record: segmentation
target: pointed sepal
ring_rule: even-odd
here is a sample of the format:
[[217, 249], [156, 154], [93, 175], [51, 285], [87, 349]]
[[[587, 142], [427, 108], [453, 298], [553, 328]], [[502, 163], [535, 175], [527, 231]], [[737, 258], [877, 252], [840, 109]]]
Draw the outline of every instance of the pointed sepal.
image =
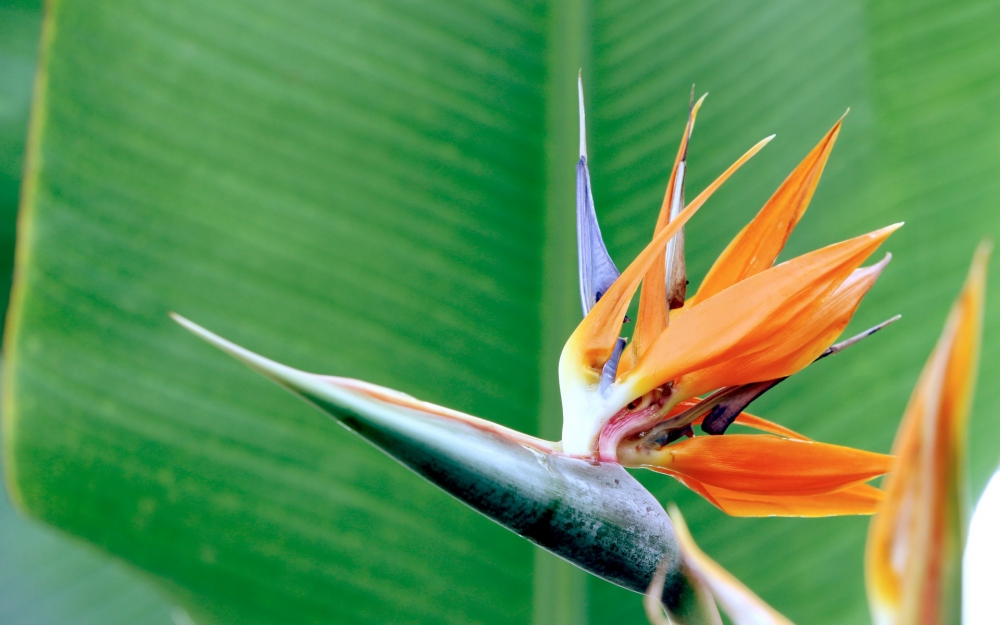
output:
[[[680, 230], [667, 244], [660, 256], [651, 265], [644, 277], [635, 329], [631, 348], [625, 357], [626, 365], [623, 372], [628, 370], [669, 323], [669, 310], [683, 306], [687, 284], [684, 254], [683, 230]], [[686, 176], [688, 146], [698, 112], [707, 94], [691, 105], [687, 122], [667, 185], [654, 233], [659, 232], [679, 215], [684, 206], [684, 185]]]
[[580, 148], [580, 155], [576, 170], [576, 206], [579, 276], [580, 295], [583, 314], [587, 315], [596, 303], [608, 290], [620, 274], [606, 249], [596, 216], [587, 161], [587, 154], [585, 128], [585, 117], [582, 78], [578, 78], [579, 100]]
[[[721, 389], [706, 399], [707, 406], [698, 406], [698, 416], [704, 415], [701, 428], [706, 434], [722, 435], [748, 405], [788, 377], [777, 378], [777, 379]], [[889, 319], [845, 340], [828, 347], [816, 360], [822, 359], [840, 352], [875, 334], [882, 329], [900, 319], [900, 315], [895, 315]]]
[[840, 300], [836, 289], [846, 283], [855, 270], [901, 223], [800, 256], [743, 280], [685, 312], [661, 334], [632, 370], [621, 376], [619, 382], [636, 398], [669, 381], [682, 388], [684, 398], [699, 395], [723, 387], [785, 377], [801, 369], [821, 354], [843, 328], [864, 291], [849, 290], [848, 306], [832, 306], [841, 314], [823, 315], [824, 304], [830, 306], [830, 299]]
[[691, 299], [690, 305], [703, 301], [738, 282], [769, 268], [782, 250], [789, 236], [806, 210], [822, 175], [824, 168], [841, 129], [843, 116], [827, 133], [775, 192], [755, 217], [733, 240], [718, 258], [703, 281], [698, 291]]
[[886, 455], [813, 441], [766, 435], [730, 434], [723, 436], [696, 436], [661, 448], [641, 439], [634, 444], [621, 444], [617, 455], [624, 466], [649, 468], [655, 471], [691, 479], [706, 485], [747, 494], [805, 496], [826, 494], [860, 484], [889, 472], [893, 466], [893, 458]]
[[961, 623], [962, 619], [962, 560], [967, 523], [965, 470], [968, 420], [978, 361], [989, 245], [983, 243], [977, 251], [962, 292], [952, 308], [942, 334], [924, 368], [906, 410], [892, 450], [898, 457], [898, 470], [886, 479], [886, 500], [870, 527], [866, 556], [866, 580], [873, 621], [878, 625]]
[[722, 489], [701, 484], [685, 478], [682, 482], [731, 517], [789, 517], [812, 518], [851, 515], [871, 515], [876, 513], [884, 498], [884, 492], [869, 484], [860, 484], [841, 490], [823, 494], [802, 496], [752, 494]]

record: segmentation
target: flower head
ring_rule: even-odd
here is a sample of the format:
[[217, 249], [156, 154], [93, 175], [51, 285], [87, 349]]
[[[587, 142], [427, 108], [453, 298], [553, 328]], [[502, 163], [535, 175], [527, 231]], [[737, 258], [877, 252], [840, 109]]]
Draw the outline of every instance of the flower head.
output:
[[[558, 363], [565, 419], [562, 442], [544, 441], [485, 420], [357, 380], [306, 373], [259, 356], [177, 315], [174, 319], [188, 330], [315, 405], [420, 475], [507, 528], [604, 579], [639, 592], [645, 591], [663, 555], [674, 556], [663, 601], [668, 608], [704, 617], [695, 579], [679, 558], [679, 540], [664, 509], [623, 467], [646, 467], [675, 477], [733, 515], [814, 515], [871, 513], [882, 495], [864, 482], [890, 469], [889, 457], [811, 441], [788, 429], [742, 412], [753, 399], [816, 359], [840, 351], [860, 337], [832, 345], [889, 259], [862, 270], [859, 266], [897, 226], [892, 226], [771, 266], [806, 207], [840, 127], [839, 121], [716, 262], [698, 292], [687, 299], [682, 228], [722, 184], [771, 139], [757, 143], [685, 207], [684, 194], [687, 146], [702, 99], [693, 103], [651, 243], [620, 275], [602, 241], [591, 193], [583, 126], [577, 174], [577, 206], [583, 321], [569, 338]], [[632, 345], [620, 337], [626, 310], [640, 283], [644, 284]], [[723, 434], [733, 422], [762, 430], [763, 436], [733, 435], [690, 438], [694, 425], [711, 434]]]
[[[811, 441], [798, 434], [766, 425], [767, 436], [738, 435], [690, 438], [694, 424], [709, 434], [722, 435], [756, 397], [817, 359], [836, 352], [881, 328], [884, 323], [850, 340], [833, 345], [892, 256], [869, 267], [859, 267], [900, 224], [894, 225], [773, 265], [792, 230], [806, 210], [842, 125], [837, 122], [719, 257], [695, 294], [685, 300], [687, 279], [683, 259], [683, 227], [722, 183], [771, 139], [761, 140], [689, 204], [683, 205], [688, 144], [703, 97], [692, 106], [657, 221], [653, 240], [619, 276], [601, 240], [593, 205], [583, 136], [581, 91], [581, 157], [577, 167], [581, 290], [585, 316], [565, 345], [559, 364], [563, 409], [563, 453], [648, 468], [673, 475], [727, 512], [746, 515], [773, 514], [817, 515], [874, 512], [882, 494], [865, 482], [891, 469], [890, 457]], [[620, 337], [626, 311], [641, 282], [642, 288], [632, 343]], [[764, 420], [743, 418], [761, 426]]]
[[[642, 467], [674, 477], [728, 514], [736, 516], [818, 516], [879, 513], [871, 527], [866, 564], [871, 609], [879, 625], [956, 623], [960, 614], [961, 553], [964, 540], [963, 477], [964, 438], [979, 340], [987, 249], [977, 252], [969, 278], [914, 392], [896, 440], [894, 457], [820, 442], [744, 411], [751, 402], [812, 362], [840, 352], [896, 320], [897, 316], [849, 339], [836, 342], [892, 256], [866, 267], [861, 266], [900, 223], [775, 264], [788, 238], [808, 206], [842, 125], [839, 119], [718, 258], [695, 293], [688, 298], [683, 228], [719, 187], [774, 137], [759, 141], [687, 205], [684, 194], [688, 146], [703, 99], [693, 100], [650, 244], [620, 274], [605, 246], [597, 220], [588, 168], [581, 83], [580, 88], [580, 156], [577, 166], [577, 223], [582, 320], [565, 344], [558, 365], [564, 420], [562, 441], [545, 441], [482, 419], [357, 380], [306, 373], [264, 358], [174, 314], [180, 325], [316, 406], [423, 477], [505, 527], [608, 581], [647, 595], [647, 613], [654, 624], [663, 622], [661, 606], [679, 622], [721, 623], [717, 603], [735, 624], [790, 624], [697, 547], [676, 507], [669, 514], [624, 468]], [[621, 336], [627, 308], [642, 283], [632, 342]], [[867, 482], [889, 472], [885, 493]], [[726, 433], [734, 422], [760, 434]]]

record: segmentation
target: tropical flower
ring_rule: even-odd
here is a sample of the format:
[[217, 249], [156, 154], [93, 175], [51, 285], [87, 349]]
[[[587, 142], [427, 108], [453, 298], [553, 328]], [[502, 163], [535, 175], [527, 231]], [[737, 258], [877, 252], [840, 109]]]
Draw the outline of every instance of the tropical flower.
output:
[[886, 502], [871, 522], [866, 557], [866, 574], [870, 608], [876, 625], [934, 625], [962, 622], [962, 563], [967, 525], [966, 437], [978, 360], [989, 245], [983, 243], [977, 251], [962, 292], [952, 308], [943, 331], [919, 378], [896, 436], [893, 452], [898, 458], [898, 469], [886, 478]]
[[[883, 326], [832, 346], [887, 262], [858, 268], [897, 226], [891, 226], [772, 266], [812, 195], [840, 127], [839, 121], [718, 259], [696, 294], [686, 299], [682, 228], [715, 190], [770, 139], [758, 143], [685, 207], [683, 193], [687, 146], [702, 99], [693, 103], [652, 242], [620, 276], [601, 239], [590, 187], [581, 97], [581, 156], [577, 166], [577, 208], [583, 321], [569, 338], [559, 361], [564, 420], [562, 441], [547, 441], [389, 389], [356, 380], [311, 374], [278, 363], [240, 347], [178, 315], [173, 317], [185, 328], [318, 407], [420, 475], [507, 528], [604, 579], [641, 593], [646, 591], [661, 559], [667, 555], [665, 607], [686, 622], [705, 622], [705, 609], [696, 579], [680, 557], [680, 541], [664, 509], [623, 467], [645, 467], [672, 475], [732, 515], [808, 515], [871, 514], [883, 494], [865, 482], [890, 470], [891, 457], [812, 441], [788, 429], [742, 412], [753, 399], [818, 358], [836, 353]], [[625, 312], [641, 281], [643, 286], [632, 344], [620, 337]], [[733, 422], [763, 431], [764, 435], [724, 434]], [[710, 436], [692, 437], [695, 424]]]
[[[865, 269], [859, 266], [900, 224], [890, 226], [774, 265], [775, 260], [810, 201], [841, 127], [839, 120], [723, 252], [693, 297], [686, 298], [682, 227], [729, 177], [771, 140], [771, 136], [752, 147], [690, 203], [683, 206], [687, 148], [704, 96], [692, 105], [651, 242], [620, 276], [603, 242], [595, 214], [588, 167], [581, 82], [580, 89], [580, 157], [577, 167], [577, 211], [581, 301], [585, 317], [567, 341], [558, 364], [564, 417], [561, 442], [546, 442], [448, 409], [421, 402], [418, 409], [489, 427], [543, 452], [632, 467], [644, 467], [674, 476], [730, 515], [816, 516], [873, 513], [883, 494], [865, 482], [890, 470], [891, 457], [818, 442], [742, 411], [756, 397], [819, 358], [836, 353], [886, 324], [831, 347], [891, 257]], [[640, 283], [644, 284], [631, 345], [620, 336], [625, 313]], [[344, 383], [389, 401], [401, 401], [399, 392], [341, 379]], [[765, 435], [724, 434], [733, 422], [763, 431]], [[710, 436], [692, 436], [695, 424]]]
[[[893, 225], [776, 265], [772, 265], [810, 201], [842, 124], [838, 121], [715, 262], [696, 294], [686, 300], [682, 228], [719, 186], [771, 139], [756, 144], [685, 208], [683, 191], [688, 144], [703, 97], [693, 104], [664, 197], [653, 240], [619, 276], [605, 248], [597, 225], [588, 173], [581, 86], [581, 156], [577, 168], [578, 219], [581, 295], [585, 317], [564, 346], [559, 366], [563, 411], [562, 452], [603, 462], [650, 468], [674, 476], [729, 514], [748, 516], [773, 515], [814, 516], [873, 513], [883, 494], [865, 482], [890, 470], [893, 460], [888, 456], [817, 442], [759, 418], [740, 413], [753, 399], [815, 360], [837, 352], [886, 325], [880, 325], [841, 344], [832, 345], [891, 257], [867, 268], [858, 268], [900, 224]], [[641, 282], [643, 286], [632, 343], [620, 337], [625, 313]], [[710, 435], [722, 435], [734, 421], [764, 431], [767, 435], [692, 436], [694, 424]]]

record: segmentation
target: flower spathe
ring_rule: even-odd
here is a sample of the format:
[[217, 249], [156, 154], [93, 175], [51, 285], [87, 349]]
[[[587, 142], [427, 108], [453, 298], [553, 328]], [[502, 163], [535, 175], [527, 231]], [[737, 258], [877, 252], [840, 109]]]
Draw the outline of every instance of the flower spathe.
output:
[[[180, 316], [171, 315], [182, 327], [303, 399], [420, 476], [506, 528], [607, 581], [638, 592], [645, 592], [663, 555], [675, 556], [679, 550], [670, 521], [659, 502], [617, 463], [594, 464], [559, 453], [555, 444], [522, 434], [486, 420], [421, 401], [400, 392], [356, 380], [309, 373], [278, 363], [233, 343]], [[691, 616], [690, 622], [705, 622], [686, 573], [673, 557], [666, 570], [670, 592], [664, 592], [663, 603], [677, 614]], [[580, 528], [601, 528], [592, 532]]]
[[908, 404], [892, 450], [898, 457], [898, 470], [887, 477], [885, 503], [871, 522], [866, 555], [866, 578], [870, 607], [875, 625], [938, 625], [961, 622], [962, 559], [967, 523], [965, 466], [968, 422], [978, 360], [989, 245], [984, 243], [977, 251], [964, 286], [949, 315], [943, 331], [922, 372]]

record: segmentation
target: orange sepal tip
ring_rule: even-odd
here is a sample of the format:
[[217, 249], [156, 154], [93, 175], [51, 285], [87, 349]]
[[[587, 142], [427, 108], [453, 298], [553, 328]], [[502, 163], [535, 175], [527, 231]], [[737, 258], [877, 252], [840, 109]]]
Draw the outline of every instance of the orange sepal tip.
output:
[[885, 455], [831, 444], [765, 435], [729, 434], [722, 436], [699, 436], [657, 449], [643, 448], [641, 442], [637, 445], [623, 445], [619, 447], [619, 459], [624, 466], [643, 467], [668, 474], [688, 477], [704, 485], [749, 494], [806, 496], [829, 493], [862, 483], [888, 472], [893, 468], [893, 457]]
[[842, 116], [780, 186], [754, 218], [733, 240], [717, 259], [688, 305], [693, 305], [714, 295], [744, 279], [765, 270], [771, 266], [783, 248], [789, 236], [808, 207], [840, 131], [843, 120]]
[[963, 288], [951, 310], [942, 333], [919, 378], [900, 425], [892, 450], [899, 458], [898, 470], [886, 479], [886, 501], [870, 526], [866, 555], [866, 583], [873, 620], [878, 624], [961, 622], [962, 558], [967, 520], [965, 494], [968, 485], [965, 473], [967, 427], [979, 353], [987, 265], [991, 246], [985, 242], [978, 247]]

